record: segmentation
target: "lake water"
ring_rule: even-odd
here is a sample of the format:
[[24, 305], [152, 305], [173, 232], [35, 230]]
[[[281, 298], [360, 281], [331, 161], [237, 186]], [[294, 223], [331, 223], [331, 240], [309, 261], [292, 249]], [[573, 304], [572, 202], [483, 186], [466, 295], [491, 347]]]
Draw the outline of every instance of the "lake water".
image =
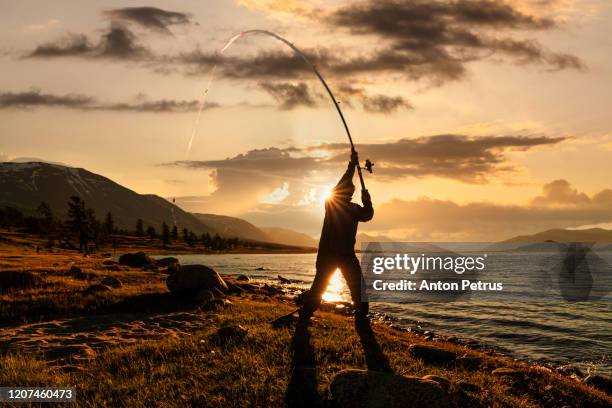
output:
[[[488, 295], [455, 300], [451, 302], [411, 301], [401, 303], [395, 302], [371, 302], [371, 310], [388, 314], [397, 318], [399, 324], [409, 327], [419, 326], [424, 329], [431, 329], [440, 334], [472, 339], [506, 354], [523, 359], [552, 361], [557, 364], [569, 364], [579, 367], [583, 370], [612, 376], [610, 356], [612, 348], [612, 303], [609, 295], [597, 301], [579, 302], [568, 302], [559, 297], [551, 296], [502, 296], [487, 294]], [[256, 281], [271, 281], [278, 284], [277, 274], [301, 282], [294, 285], [308, 288], [314, 276], [315, 254], [229, 254], [207, 255], [176, 255], [182, 264], [205, 264], [226, 275], [244, 274]], [[323, 298], [330, 301], [350, 300], [346, 286], [340, 274], [336, 272]], [[519, 276], [506, 272], [504, 290], [511, 294], [513, 285], [524, 292], [525, 280]], [[503, 260], [504, 270], [508, 271], [519, 261]], [[529, 261], [522, 257], [521, 264]]]

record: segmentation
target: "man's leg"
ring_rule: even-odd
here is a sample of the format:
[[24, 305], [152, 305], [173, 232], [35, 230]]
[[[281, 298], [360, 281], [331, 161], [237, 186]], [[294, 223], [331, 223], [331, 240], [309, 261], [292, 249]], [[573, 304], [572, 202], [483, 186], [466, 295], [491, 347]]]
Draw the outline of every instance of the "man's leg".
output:
[[316, 265], [316, 274], [310, 289], [306, 297], [304, 304], [299, 312], [300, 320], [308, 320], [313, 314], [319, 306], [321, 302], [322, 296], [326, 289], [332, 274], [337, 267], [337, 263], [330, 257], [317, 256]]
[[356, 319], [362, 319], [366, 318], [369, 310], [369, 303], [362, 300], [361, 291], [362, 287], [365, 285], [359, 261], [354, 254], [344, 259], [341, 266], [341, 270], [350, 290], [351, 296], [355, 309], [355, 315]]

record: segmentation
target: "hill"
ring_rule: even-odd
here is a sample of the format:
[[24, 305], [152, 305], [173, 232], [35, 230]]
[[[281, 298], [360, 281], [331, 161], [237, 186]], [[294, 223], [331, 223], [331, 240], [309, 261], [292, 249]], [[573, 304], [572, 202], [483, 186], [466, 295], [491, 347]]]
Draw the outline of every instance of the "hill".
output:
[[268, 235], [270, 242], [280, 243], [284, 243], [290, 245], [309, 247], [318, 247], [318, 241], [312, 237], [306, 234], [292, 230], [284, 228], [276, 227], [261, 227], [262, 230]]
[[591, 229], [578, 230], [560, 229], [553, 229], [530, 235], [522, 235], [503, 241], [505, 243], [534, 243], [550, 241], [561, 242], [587, 242], [608, 243], [612, 243], [612, 230], [607, 230], [600, 228], [593, 228]]
[[199, 234], [207, 232], [216, 234], [216, 230], [180, 208], [159, 196], [148, 194], [139, 194], [114, 182], [107, 178], [83, 169], [41, 162], [32, 162], [20, 163], [6, 162], [0, 164], [0, 206], [12, 206], [28, 214], [33, 214], [40, 203], [45, 201], [60, 218], [65, 217], [68, 199], [75, 195], [82, 198], [88, 207], [94, 210], [98, 218], [104, 217], [107, 211], [112, 212], [117, 227], [134, 230], [138, 218], [143, 219], [145, 227], [151, 225], [158, 230], [163, 222], [173, 226], [175, 218], [179, 228], [187, 228]]
[[213, 228], [222, 235], [257, 241], [269, 241], [269, 238], [267, 234], [259, 228], [245, 220], [240, 218], [222, 215], [212, 214], [192, 213], [197, 219]]
[[212, 214], [193, 213], [196, 218], [218, 231], [222, 235], [239, 237], [243, 239], [251, 240], [261, 242], [277, 243], [291, 246], [308, 247], [316, 247], [318, 244], [317, 240], [306, 234], [292, 230], [278, 227], [259, 227], [241, 218], [222, 215]]

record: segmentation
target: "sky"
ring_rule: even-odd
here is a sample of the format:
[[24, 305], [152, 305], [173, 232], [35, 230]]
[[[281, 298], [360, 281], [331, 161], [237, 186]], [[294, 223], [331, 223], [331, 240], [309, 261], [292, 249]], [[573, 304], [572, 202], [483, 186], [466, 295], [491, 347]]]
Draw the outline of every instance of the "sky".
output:
[[317, 236], [322, 223], [324, 195], [345, 170], [349, 152], [346, 135], [332, 103], [310, 68], [283, 43], [263, 35], [246, 35], [221, 51], [234, 34], [253, 29], [271, 30], [293, 43], [316, 65], [329, 84], [344, 113], [361, 158], [374, 161], [374, 173], [364, 175], [375, 206], [375, 219], [359, 227], [366, 234], [410, 241], [445, 240], [492, 241], [554, 228], [612, 227], [612, 118], [608, 111], [612, 101], [612, 3], [602, 0], [445, 0], [292, 1], [269, 0], [150, 2], [0, 1], [0, 161], [35, 159], [62, 163], [101, 174], [137, 192], [173, 198], [184, 210], [240, 216], [260, 226], [283, 226]]

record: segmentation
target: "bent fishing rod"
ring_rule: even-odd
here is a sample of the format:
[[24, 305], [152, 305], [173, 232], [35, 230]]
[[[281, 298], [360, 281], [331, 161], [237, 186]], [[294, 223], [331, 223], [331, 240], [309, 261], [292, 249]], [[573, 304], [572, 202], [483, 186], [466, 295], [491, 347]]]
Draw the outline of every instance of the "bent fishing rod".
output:
[[[233, 36], [221, 50], [221, 54], [234, 43], [238, 39], [246, 35], [259, 34], [270, 36], [290, 47], [296, 54], [300, 56], [305, 63], [310, 67], [322, 84], [335, 107], [340, 118], [350, 143], [352, 153], [356, 153], [356, 151], [350, 131], [344, 116], [336, 99], [327, 83], [314, 64], [309, 60], [307, 56], [298, 49], [294, 44], [275, 33], [266, 30], [256, 29], [244, 31]], [[362, 190], [367, 190], [365, 186], [364, 180], [362, 172], [362, 168], [358, 162], [357, 164], [357, 168]], [[374, 164], [367, 158], [365, 161], [364, 167], [369, 173], [373, 172], [372, 168]]]

